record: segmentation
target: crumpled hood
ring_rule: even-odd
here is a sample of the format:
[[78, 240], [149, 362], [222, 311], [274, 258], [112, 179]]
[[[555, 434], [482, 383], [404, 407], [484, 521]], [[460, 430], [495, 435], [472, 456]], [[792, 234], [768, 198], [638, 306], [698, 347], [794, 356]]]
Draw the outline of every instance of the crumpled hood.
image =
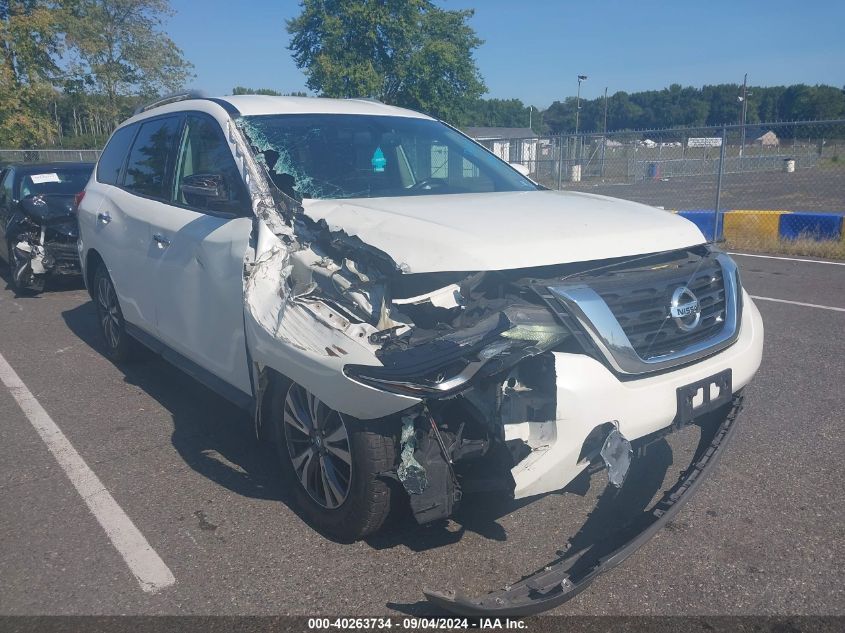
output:
[[431, 195], [401, 197], [335, 200], [304, 200], [304, 214], [316, 221], [325, 220], [331, 230], [341, 230], [386, 253], [411, 273], [458, 271], [502, 270], [606, 259], [682, 248], [704, 243], [705, 238], [693, 223], [668, 212], [625, 200], [577, 192], [534, 191], [473, 194]]
[[74, 218], [74, 213], [73, 209], [74, 201], [74, 195], [68, 195], [50, 194], [48, 195], [39, 195], [28, 197], [21, 201], [20, 205], [23, 212], [34, 220], [40, 223], [47, 221], [51, 223], [68, 221]]

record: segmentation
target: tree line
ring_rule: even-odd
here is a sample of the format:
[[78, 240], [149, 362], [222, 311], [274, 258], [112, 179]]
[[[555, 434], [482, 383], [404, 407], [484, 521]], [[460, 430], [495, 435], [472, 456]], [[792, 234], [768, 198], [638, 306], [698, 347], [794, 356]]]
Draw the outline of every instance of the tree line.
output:
[[[619, 91], [607, 97], [607, 130], [645, 129], [708, 126], [741, 123], [742, 109], [742, 86], [735, 84], [706, 85], [700, 88], [672, 84], [668, 88], [630, 93]], [[753, 124], [760, 122], [836, 119], [845, 118], [845, 89], [824, 85], [812, 86], [798, 84], [787, 86], [762, 87], [754, 86], [748, 88], [746, 123]], [[542, 114], [542, 130], [553, 133], [569, 133], [575, 128], [576, 99], [571, 97], [561, 101], [556, 101]], [[590, 100], [581, 100], [579, 130], [586, 132], [600, 132], [604, 130], [605, 103], [604, 96]]]
[[[0, 147], [101, 147], [116, 125], [131, 114], [136, 106], [161, 94], [178, 90], [193, 78], [192, 65], [165, 31], [166, 19], [173, 13], [168, 0], [0, 0]], [[574, 130], [577, 106], [575, 97], [567, 97], [541, 110], [518, 99], [482, 98], [487, 90], [473, 54], [483, 42], [468, 23], [473, 10], [445, 10], [429, 0], [301, 0], [301, 13], [284, 25], [290, 37], [289, 50], [312, 94], [331, 97], [372, 97], [391, 104], [420, 110], [458, 126], [532, 127], [538, 133], [567, 133]], [[713, 125], [740, 122], [740, 85], [726, 84], [689, 87], [673, 84], [668, 88], [630, 93], [616, 92], [607, 97], [580, 100], [580, 131], [597, 132], [606, 129], [614, 130]], [[845, 118], [845, 91], [841, 87], [800, 85], [749, 88], [747, 122]], [[282, 93], [272, 89], [235, 86], [232, 94], [305, 95], [301, 92]]]
[[0, 147], [39, 147], [43, 146], [100, 147], [117, 124], [130, 114], [139, 101], [179, 88], [192, 77], [192, 66], [184, 57], [182, 52], [163, 30], [164, 22], [172, 13], [168, 0], [0, 0]]

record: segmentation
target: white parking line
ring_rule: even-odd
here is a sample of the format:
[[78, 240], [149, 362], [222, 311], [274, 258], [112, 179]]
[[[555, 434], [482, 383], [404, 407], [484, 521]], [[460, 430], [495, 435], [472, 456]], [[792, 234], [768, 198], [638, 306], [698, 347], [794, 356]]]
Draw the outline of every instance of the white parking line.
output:
[[112, 543], [124, 560], [144, 591], [153, 593], [176, 583], [172, 573], [93, 472], [1, 354], [0, 355], [0, 380], [9, 390], [19, 406], [66, 474]]
[[736, 256], [759, 258], [798, 262], [845, 266], [845, 262], [836, 262], [823, 260], [819, 260], [773, 256], [753, 254], [733, 252], [728, 252], [729, 255]]
[[766, 297], [750, 295], [753, 299], [757, 300], [774, 302], [787, 304], [821, 309], [840, 312], [845, 312], [845, 308], [835, 307], [809, 303], [800, 302], [788, 300]]

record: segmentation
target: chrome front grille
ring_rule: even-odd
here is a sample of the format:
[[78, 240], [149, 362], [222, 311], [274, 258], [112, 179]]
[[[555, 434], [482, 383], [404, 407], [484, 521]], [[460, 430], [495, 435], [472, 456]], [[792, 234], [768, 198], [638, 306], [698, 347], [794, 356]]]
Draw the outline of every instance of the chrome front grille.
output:
[[[710, 338], [724, 326], [726, 305], [723, 274], [718, 262], [713, 259], [705, 262], [691, 275], [688, 267], [682, 265], [670, 275], [653, 275], [656, 279], [647, 279], [648, 275], [637, 274], [639, 278], [606, 290], [595, 288], [616, 318], [637, 354], [644, 359], [661, 356], [682, 350], [693, 343]], [[677, 326], [670, 315], [669, 308], [673, 292], [680, 286], [687, 286], [698, 299], [701, 311], [700, 323], [693, 331], [684, 331]]]
[[[612, 368], [623, 374], [639, 374], [657, 371], [694, 361], [723, 349], [735, 341], [739, 331], [740, 295], [736, 266], [727, 255], [697, 249], [636, 259], [571, 276], [554, 283], [545, 282], [534, 287], [566, 325], [579, 327]], [[683, 288], [688, 289], [698, 300], [697, 321], [694, 327], [689, 327], [689, 319], [678, 320], [670, 312], [674, 293]]]

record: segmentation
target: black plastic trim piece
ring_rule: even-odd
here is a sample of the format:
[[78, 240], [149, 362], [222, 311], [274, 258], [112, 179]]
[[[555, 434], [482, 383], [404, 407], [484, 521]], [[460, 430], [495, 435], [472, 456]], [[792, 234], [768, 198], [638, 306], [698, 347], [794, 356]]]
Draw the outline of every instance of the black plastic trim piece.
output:
[[[717, 374], [678, 389], [676, 393], [677, 405], [677, 417], [676, 424], [685, 425], [697, 417], [721, 407], [729, 402], [732, 391], [732, 370], [729, 368]], [[693, 405], [693, 399], [700, 389], [702, 390], [703, 400], [701, 404], [695, 407]], [[714, 384], [720, 388], [719, 396], [711, 400], [710, 387]]]
[[714, 468], [725, 446], [735, 431], [735, 420], [742, 407], [742, 394], [737, 392], [733, 398], [730, 410], [722, 422], [711, 433], [703, 427], [701, 439], [692, 463], [673, 487], [665, 492], [663, 496], [653, 507], [650, 513], [642, 515], [644, 519], [627, 528], [636, 530], [627, 542], [595, 560], [588, 568], [573, 573], [573, 568], [580, 560], [572, 561], [562, 558], [506, 588], [473, 599], [457, 592], [423, 590], [429, 601], [447, 611], [468, 616], [527, 616], [547, 611], [569, 600], [588, 587], [596, 577], [618, 565], [654, 536], [657, 532], [676, 516], [685, 502], [693, 495], [699, 485]]
[[126, 322], [125, 325], [126, 331], [130, 336], [173, 365], [219, 395], [225, 398], [238, 407], [249, 412], [253, 411], [255, 397], [242, 391], [195, 363], [136, 325]]

